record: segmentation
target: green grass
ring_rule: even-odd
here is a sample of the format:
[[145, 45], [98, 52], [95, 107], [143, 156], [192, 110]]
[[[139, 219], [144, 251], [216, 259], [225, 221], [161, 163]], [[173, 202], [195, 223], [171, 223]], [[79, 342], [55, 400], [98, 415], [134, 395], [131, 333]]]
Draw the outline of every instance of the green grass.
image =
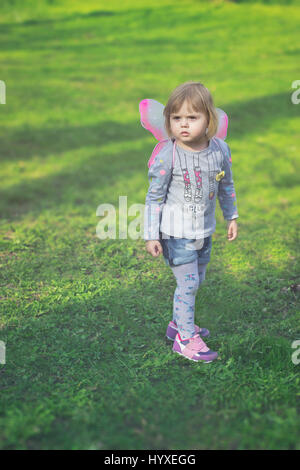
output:
[[[0, 366], [0, 447], [6, 449], [300, 449], [297, 409], [300, 366], [292, 363], [292, 342], [299, 338], [299, 295], [292, 285], [299, 283], [299, 188], [299, 105], [291, 104], [292, 82], [300, 78], [298, 40], [300, 9], [296, 4], [287, 6], [232, 2], [162, 1], [84, 2], [67, 1], [1, 2], [1, 80], [6, 81], [6, 105], [0, 105], [1, 171], [0, 211], [1, 215], [0, 265], [1, 287], [0, 339], [6, 343], [6, 364]], [[219, 352], [220, 360], [210, 364], [191, 363], [172, 353], [164, 338], [165, 328], [171, 317], [175, 279], [162, 260], [146, 255], [143, 240], [101, 240], [96, 237], [97, 207], [104, 202], [118, 206], [119, 196], [128, 196], [128, 205], [144, 202], [147, 189], [147, 162], [155, 141], [139, 124], [138, 101], [152, 97], [164, 103], [174, 87], [187, 80], [200, 80], [212, 91], [216, 105], [227, 112], [230, 121], [227, 141], [231, 148], [239, 215], [239, 235], [235, 243], [226, 242], [226, 226], [219, 206], [216, 213], [217, 229], [213, 236], [212, 260], [196, 300], [196, 322], [212, 330], [208, 345]]]

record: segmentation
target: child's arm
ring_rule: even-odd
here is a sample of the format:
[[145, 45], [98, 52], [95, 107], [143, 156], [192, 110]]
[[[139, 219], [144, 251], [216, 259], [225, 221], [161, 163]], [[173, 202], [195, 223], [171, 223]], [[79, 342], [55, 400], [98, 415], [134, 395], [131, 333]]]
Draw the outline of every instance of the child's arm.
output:
[[162, 209], [166, 198], [168, 187], [172, 173], [172, 149], [173, 145], [171, 139], [166, 145], [156, 156], [154, 162], [151, 166], [148, 173], [149, 187], [146, 197], [144, 217], [144, 241], [153, 240], [159, 240], [159, 232]]
[[237, 205], [236, 195], [234, 186], [233, 177], [231, 157], [231, 152], [229, 147], [225, 142], [227, 149], [226, 156], [224, 156], [224, 161], [222, 170], [225, 172], [225, 176], [220, 180], [218, 190], [218, 195], [219, 203], [223, 213], [224, 219], [229, 221], [238, 218]]

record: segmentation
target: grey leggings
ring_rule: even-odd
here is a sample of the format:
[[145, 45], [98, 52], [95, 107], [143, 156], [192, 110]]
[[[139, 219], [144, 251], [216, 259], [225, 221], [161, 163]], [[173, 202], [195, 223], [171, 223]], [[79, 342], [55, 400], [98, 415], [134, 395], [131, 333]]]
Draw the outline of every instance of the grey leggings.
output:
[[194, 321], [195, 300], [198, 289], [205, 279], [207, 264], [199, 264], [197, 259], [193, 262], [171, 267], [177, 282], [177, 286], [174, 293], [173, 310], [173, 320], [177, 325], [179, 333], [182, 339], [186, 339], [191, 337], [195, 334]]

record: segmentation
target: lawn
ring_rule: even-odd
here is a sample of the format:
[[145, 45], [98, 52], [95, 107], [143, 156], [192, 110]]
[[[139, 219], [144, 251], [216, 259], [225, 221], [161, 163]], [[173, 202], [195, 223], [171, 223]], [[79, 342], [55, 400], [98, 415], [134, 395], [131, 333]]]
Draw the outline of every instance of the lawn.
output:
[[[0, 339], [5, 345], [5, 363], [0, 364], [0, 449], [299, 449], [299, 364], [293, 359], [293, 342], [300, 339], [299, 322], [299, 199], [300, 105], [292, 103], [293, 81], [300, 80], [298, 47], [300, 12], [297, 2], [264, 2], [130, 0], [105, 2], [72, 0], [27, 2], [2, 0], [0, 8], [0, 79], [6, 83], [6, 104], [0, 105], [1, 171], [0, 202], [1, 226], [0, 253]], [[127, 196], [127, 205], [143, 204], [148, 187], [147, 162], [156, 141], [140, 124], [138, 102], [147, 97], [165, 103], [172, 89], [189, 79], [203, 82], [212, 92], [216, 106], [225, 110], [230, 118], [227, 142], [231, 149], [238, 210], [239, 237], [232, 243], [227, 243], [226, 225], [219, 205], [216, 212], [217, 228], [213, 236], [212, 258], [196, 301], [196, 323], [212, 331], [207, 345], [219, 352], [219, 360], [209, 364], [190, 362], [174, 354], [164, 335], [167, 324], [171, 318], [175, 279], [161, 257], [156, 260], [146, 253], [143, 239], [99, 239], [96, 234], [98, 205], [105, 203], [115, 205], [118, 214], [119, 196]]]

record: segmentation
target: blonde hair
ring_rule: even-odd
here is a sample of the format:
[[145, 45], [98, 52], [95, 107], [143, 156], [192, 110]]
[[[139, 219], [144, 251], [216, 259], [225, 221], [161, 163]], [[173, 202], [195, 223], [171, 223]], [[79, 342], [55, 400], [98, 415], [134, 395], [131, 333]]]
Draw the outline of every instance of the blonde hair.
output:
[[208, 89], [204, 85], [199, 82], [188, 81], [180, 85], [174, 90], [170, 96], [166, 106], [164, 109], [165, 125], [169, 137], [172, 137], [170, 121], [170, 117], [172, 113], [177, 113], [185, 101], [187, 101], [195, 112], [205, 112], [208, 122], [207, 137], [209, 141], [216, 133], [218, 128], [218, 115], [213, 103], [213, 99]]

